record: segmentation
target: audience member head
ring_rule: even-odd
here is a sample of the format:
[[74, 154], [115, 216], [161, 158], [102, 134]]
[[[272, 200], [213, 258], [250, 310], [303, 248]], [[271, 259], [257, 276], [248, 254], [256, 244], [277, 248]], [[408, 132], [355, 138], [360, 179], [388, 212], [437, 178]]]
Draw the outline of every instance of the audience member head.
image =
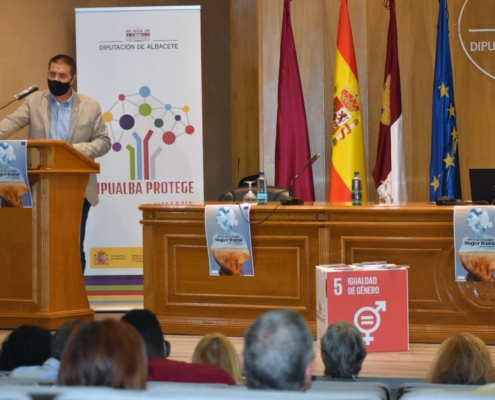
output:
[[80, 325], [85, 324], [85, 321], [81, 319], [72, 319], [59, 328], [56, 332], [52, 337], [51, 346], [51, 351], [50, 356], [58, 360], [61, 360], [63, 352], [69, 339], [70, 335], [76, 326]]
[[205, 335], [197, 344], [192, 357], [192, 362], [195, 363], [208, 364], [217, 366], [223, 369], [237, 382], [242, 382], [243, 378], [241, 372], [238, 355], [233, 345], [227, 337], [220, 333], [211, 334]]
[[107, 319], [103, 321], [79, 325], [74, 328], [62, 356], [57, 382], [59, 385], [82, 386], [106, 386], [115, 388], [136, 389], [145, 389], [147, 379], [147, 360], [145, 346], [138, 332], [129, 324], [116, 320]]
[[157, 318], [155, 314], [149, 310], [145, 309], [135, 309], [126, 313], [122, 318], [122, 320], [130, 324], [138, 331], [145, 343], [148, 356], [148, 359], [165, 358], [170, 354], [170, 346], [169, 342], [165, 341], [162, 331]]
[[495, 369], [493, 364], [487, 347], [481, 339], [468, 333], [463, 333], [446, 339], [442, 344], [430, 368], [425, 381], [429, 383], [456, 384], [465, 384], [480, 385], [495, 382]]
[[264, 314], [251, 324], [245, 334], [245, 345], [243, 353], [243, 365], [248, 387], [258, 389], [301, 390], [310, 381], [314, 365], [314, 348], [312, 336], [305, 321], [297, 312], [287, 309], [279, 309]]
[[24, 325], [13, 330], [6, 338], [2, 344], [0, 355], [0, 370], [5, 371], [10, 371], [21, 366], [29, 366], [42, 365], [50, 356], [52, 335], [48, 330], [37, 326]]
[[351, 379], [356, 377], [359, 373], [367, 353], [363, 340], [359, 331], [356, 326], [346, 321], [340, 321], [332, 324], [328, 327], [326, 332], [320, 341], [322, 359], [325, 366], [325, 375], [335, 378], [342, 378]]

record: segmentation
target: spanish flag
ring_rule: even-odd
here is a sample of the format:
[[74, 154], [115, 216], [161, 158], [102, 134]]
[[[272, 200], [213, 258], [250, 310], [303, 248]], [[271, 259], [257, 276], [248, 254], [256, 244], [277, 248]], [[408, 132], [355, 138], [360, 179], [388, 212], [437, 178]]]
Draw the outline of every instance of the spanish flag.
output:
[[351, 188], [354, 172], [359, 172], [362, 180], [362, 200], [365, 205], [368, 200], [366, 162], [364, 142], [363, 123], [361, 112], [361, 104], [357, 70], [351, 26], [348, 11], [347, 0], [341, 0], [341, 5], [338, 32], [334, 92], [333, 121], [333, 131], [331, 143], [332, 153], [332, 162], [330, 174], [329, 202], [344, 202], [351, 201]]

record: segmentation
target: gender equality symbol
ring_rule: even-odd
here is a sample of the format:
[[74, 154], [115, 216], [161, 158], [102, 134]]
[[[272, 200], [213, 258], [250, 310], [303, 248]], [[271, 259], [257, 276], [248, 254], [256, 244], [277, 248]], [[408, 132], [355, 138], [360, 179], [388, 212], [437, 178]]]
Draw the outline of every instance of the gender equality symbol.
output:
[[357, 311], [354, 317], [354, 323], [358, 328], [360, 332], [365, 334], [363, 340], [367, 346], [375, 339], [370, 334], [374, 332], [379, 328], [381, 321], [380, 311], [385, 312], [386, 310], [386, 301], [376, 301], [375, 303], [377, 307], [376, 308], [368, 307], [370, 306], [363, 307]]

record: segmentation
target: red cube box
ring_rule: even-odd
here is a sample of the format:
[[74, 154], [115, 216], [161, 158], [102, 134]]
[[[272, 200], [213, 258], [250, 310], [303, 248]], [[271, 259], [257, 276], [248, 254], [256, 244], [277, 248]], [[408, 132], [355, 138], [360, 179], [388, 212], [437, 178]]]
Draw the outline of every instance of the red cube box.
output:
[[353, 323], [361, 333], [368, 352], [398, 351], [407, 351], [409, 347], [408, 290], [408, 272], [406, 268], [350, 269], [339, 268], [335, 269], [318, 266], [316, 272], [317, 312], [317, 338], [321, 338], [331, 323], [343, 320]]

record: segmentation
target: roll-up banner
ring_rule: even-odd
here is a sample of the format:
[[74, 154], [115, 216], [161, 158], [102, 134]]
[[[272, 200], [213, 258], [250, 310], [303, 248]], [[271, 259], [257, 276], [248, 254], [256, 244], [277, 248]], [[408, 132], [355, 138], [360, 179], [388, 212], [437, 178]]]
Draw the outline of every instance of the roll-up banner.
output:
[[108, 127], [112, 148], [108, 154], [96, 160], [101, 166], [98, 176], [100, 203], [88, 213], [85, 247], [87, 261], [85, 276], [88, 297], [93, 307], [118, 308], [130, 308], [135, 306], [134, 302], [142, 302], [143, 282], [142, 227], [139, 222], [142, 216], [138, 205], [149, 203], [186, 204], [204, 199], [203, 175], [201, 60], [200, 6], [179, 6], [175, 7], [91, 8], [76, 8], [77, 67], [78, 91], [97, 100], [102, 108], [103, 118]]

